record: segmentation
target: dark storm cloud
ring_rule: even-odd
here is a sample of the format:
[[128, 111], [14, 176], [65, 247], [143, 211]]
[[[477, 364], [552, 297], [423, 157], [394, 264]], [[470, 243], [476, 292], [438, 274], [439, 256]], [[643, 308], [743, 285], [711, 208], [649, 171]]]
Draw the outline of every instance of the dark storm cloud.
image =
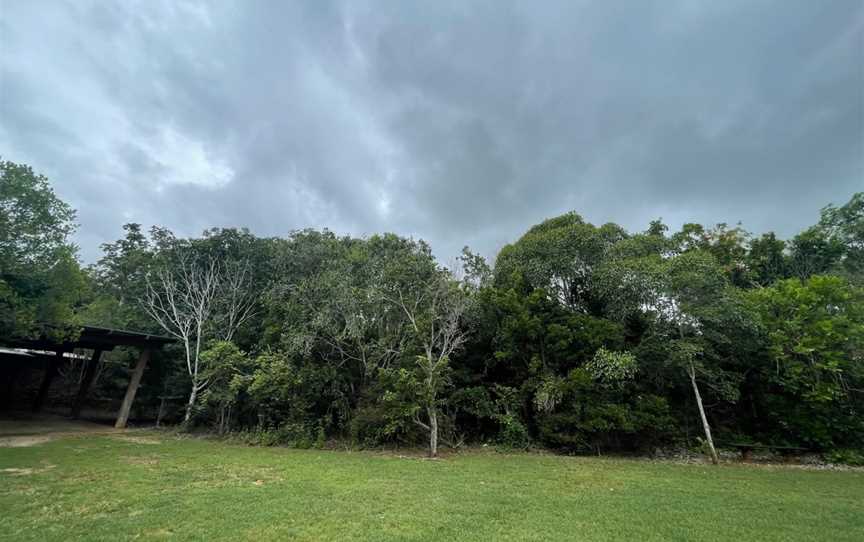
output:
[[310, 225], [358, 235], [385, 230], [426, 238], [445, 261], [467, 243], [489, 255], [541, 219], [574, 209], [596, 222], [615, 221], [636, 230], [660, 215], [675, 227], [685, 220], [738, 222], [755, 231], [774, 229], [786, 236], [815, 221], [822, 204], [844, 201], [864, 185], [864, 13], [861, 2], [696, 2], [675, 2], [278, 2], [4, 3], [0, 11], [0, 149], [3, 158], [30, 163], [51, 178], [60, 194], [78, 208], [84, 258], [97, 257], [97, 244], [117, 237], [124, 221], [162, 224], [187, 235], [211, 226], [246, 225], [259, 234], [279, 234]]

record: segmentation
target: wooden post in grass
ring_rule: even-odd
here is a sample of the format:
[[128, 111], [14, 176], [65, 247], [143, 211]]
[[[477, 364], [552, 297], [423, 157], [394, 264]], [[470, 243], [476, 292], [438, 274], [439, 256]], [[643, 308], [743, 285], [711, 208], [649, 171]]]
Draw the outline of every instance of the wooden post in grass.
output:
[[131, 376], [129, 384], [114, 427], [120, 429], [126, 427], [131, 408], [139, 385], [150, 356], [150, 349], [143, 348], [140, 353], [138, 360]]
[[84, 371], [77, 395], [71, 409], [71, 417], [75, 419], [79, 418], [84, 403], [88, 392], [91, 386], [97, 371], [99, 362], [102, 354], [102, 350], [97, 348], [93, 352], [90, 360], [86, 361]]

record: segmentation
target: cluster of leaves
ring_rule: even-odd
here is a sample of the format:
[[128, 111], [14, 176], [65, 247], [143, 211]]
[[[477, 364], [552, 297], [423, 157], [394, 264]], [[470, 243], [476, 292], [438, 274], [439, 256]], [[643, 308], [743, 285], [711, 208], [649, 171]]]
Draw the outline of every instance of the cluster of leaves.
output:
[[633, 379], [638, 369], [635, 356], [628, 352], [618, 352], [610, 351], [603, 347], [598, 349], [593, 358], [586, 363], [585, 367], [588, 371], [595, 379], [603, 384], [610, 386], [616, 386]]

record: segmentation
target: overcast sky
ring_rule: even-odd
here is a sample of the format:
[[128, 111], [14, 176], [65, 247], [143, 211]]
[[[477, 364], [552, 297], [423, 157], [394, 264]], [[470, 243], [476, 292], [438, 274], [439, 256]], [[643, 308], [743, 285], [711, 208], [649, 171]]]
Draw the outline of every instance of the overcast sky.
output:
[[864, 1], [656, 1], [385, 2], [143, 1], [137, 2], [0, 0], [0, 157], [27, 163], [50, 178], [60, 196], [77, 208], [83, 260], [96, 259], [100, 243], [120, 237], [122, 223], [160, 224], [188, 236], [213, 226], [246, 226], [260, 235], [284, 235], [296, 228], [317, 227], [360, 236], [386, 230], [427, 239], [440, 259], [451, 260], [465, 243], [489, 256], [540, 220], [574, 209], [595, 223], [614, 221], [636, 231], [658, 216], [674, 227], [685, 221], [742, 223], [751, 231], [775, 230], [786, 237], [818, 220], [818, 208], [864, 189]]

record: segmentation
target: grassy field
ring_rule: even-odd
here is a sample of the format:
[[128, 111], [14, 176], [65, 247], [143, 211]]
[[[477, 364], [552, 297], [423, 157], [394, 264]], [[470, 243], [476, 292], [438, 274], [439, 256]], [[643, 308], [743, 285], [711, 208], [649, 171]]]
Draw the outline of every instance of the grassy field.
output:
[[851, 540], [864, 541], [864, 472], [818, 472], [789, 468], [727, 465], [719, 467], [606, 459], [470, 452], [435, 461], [385, 454], [254, 448], [202, 440], [180, 439], [157, 433], [136, 433], [131, 436], [81, 436], [60, 439], [26, 448], [0, 448], [0, 539], [7, 540], [354, 540]]

